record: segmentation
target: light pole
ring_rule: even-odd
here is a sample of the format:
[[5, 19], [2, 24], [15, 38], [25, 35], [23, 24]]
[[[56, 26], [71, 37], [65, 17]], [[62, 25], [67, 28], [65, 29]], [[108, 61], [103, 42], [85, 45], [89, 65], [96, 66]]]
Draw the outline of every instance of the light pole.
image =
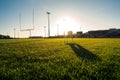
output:
[[49, 18], [50, 12], [46, 12], [48, 15], [48, 37], [50, 37], [50, 19]]

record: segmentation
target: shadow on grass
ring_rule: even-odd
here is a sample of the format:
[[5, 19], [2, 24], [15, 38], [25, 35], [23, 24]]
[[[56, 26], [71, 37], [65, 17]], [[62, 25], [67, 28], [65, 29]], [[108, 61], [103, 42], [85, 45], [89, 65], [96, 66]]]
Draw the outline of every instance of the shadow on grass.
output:
[[76, 54], [78, 57], [89, 60], [100, 60], [99, 57], [88, 50], [79, 45], [80, 44], [74, 43], [67, 43], [67, 45], [69, 45]]

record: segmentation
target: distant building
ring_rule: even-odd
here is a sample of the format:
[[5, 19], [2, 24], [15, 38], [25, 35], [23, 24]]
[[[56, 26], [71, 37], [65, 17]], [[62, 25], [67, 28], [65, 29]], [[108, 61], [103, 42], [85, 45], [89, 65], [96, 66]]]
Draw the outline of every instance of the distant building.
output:
[[100, 30], [92, 31], [88, 31], [88, 37], [98, 38], [99, 36], [99, 38], [110, 37], [120, 37], [120, 29], [118, 29], [112, 28], [114, 29], [104, 30]]
[[6, 35], [8, 36], [4, 35], [0, 35], [0, 39], [10, 39], [10, 36]]
[[88, 31], [89, 37], [104, 37], [105, 35], [106, 34], [107, 34], [109, 30], [98, 30], [94, 31]]
[[67, 35], [68, 37], [72, 37], [73, 36], [73, 32], [72, 31], [68, 31]]
[[56, 38], [64, 38], [66, 36], [64, 35], [60, 35], [56, 36]]
[[41, 36], [31, 36], [28, 38], [44, 38]]
[[114, 29], [110, 29], [108, 33], [105, 35], [108, 37], [113, 37], [120, 38], [120, 29], [116, 29], [112, 28]]
[[3, 35], [0, 35], [0, 39], [3, 39]]
[[77, 37], [82, 37], [83, 34], [82, 31], [77, 32], [77, 36], [76, 34]]

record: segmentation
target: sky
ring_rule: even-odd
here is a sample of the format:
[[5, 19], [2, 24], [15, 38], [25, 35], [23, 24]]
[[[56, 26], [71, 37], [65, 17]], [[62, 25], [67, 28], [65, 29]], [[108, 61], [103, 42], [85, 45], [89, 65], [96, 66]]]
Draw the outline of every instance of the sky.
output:
[[[120, 29], [120, 0], [0, 0], [0, 34], [6, 35], [10, 35], [12, 38], [14, 35], [14, 27], [15, 29], [15, 36], [18, 37], [27, 37], [29, 36], [29, 32], [27, 31], [20, 31], [19, 16], [20, 13], [21, 15], [21, 23], [22, 29], [30, 29], [33, 27], [32, 16], [33, 18], [32, 14], [33, 8], [34, 10], [34, 23], [35, 29], [31, 31], [31, 36], [47, 36], [48, 28], [48, 16], [46, 13], [46, 12], [50, 12], [51, 14], [49, 15], [50, 19], [50, 35], [54, 36], [55, 35], [59, 34], [60, 35], [67, 34], [67, 31], [73, 31], [73, 33], [77, 33], [75, 32], [80, 31], [86, 32], [90, 30], [102, 30], [106, 29], [115, 28]], [[46, 26], [46, 28], [43, 27]]]

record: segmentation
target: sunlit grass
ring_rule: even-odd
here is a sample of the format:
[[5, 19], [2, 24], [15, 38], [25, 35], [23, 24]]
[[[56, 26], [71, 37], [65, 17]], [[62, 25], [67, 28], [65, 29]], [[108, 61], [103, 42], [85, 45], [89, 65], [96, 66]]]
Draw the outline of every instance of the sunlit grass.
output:
[[117, 79], [119, 80], [120, 76], [120, 39], [118, 38], [111, 38], [113, 39], [105, 38], [85, 38], [79, 39], [81, 38], [70, 39], [69, 38], [68, 43], [64, 43], [64, 39], [60, 38], [56, 39], [16, 39], [4, 40], [0, 40], [0, 79], [7, 80], [34, 80], [39, 79], [37, 80], [50, 79], [52, 80], [57, 79], [55, 80], [62, 79], [60, 80], [67, 79], [65, 80], [71, 79], [75, 80], [76, 79], [82, 79], [84, 80], [89, 79], [109, 79], [114, 80], [112, 79]]

